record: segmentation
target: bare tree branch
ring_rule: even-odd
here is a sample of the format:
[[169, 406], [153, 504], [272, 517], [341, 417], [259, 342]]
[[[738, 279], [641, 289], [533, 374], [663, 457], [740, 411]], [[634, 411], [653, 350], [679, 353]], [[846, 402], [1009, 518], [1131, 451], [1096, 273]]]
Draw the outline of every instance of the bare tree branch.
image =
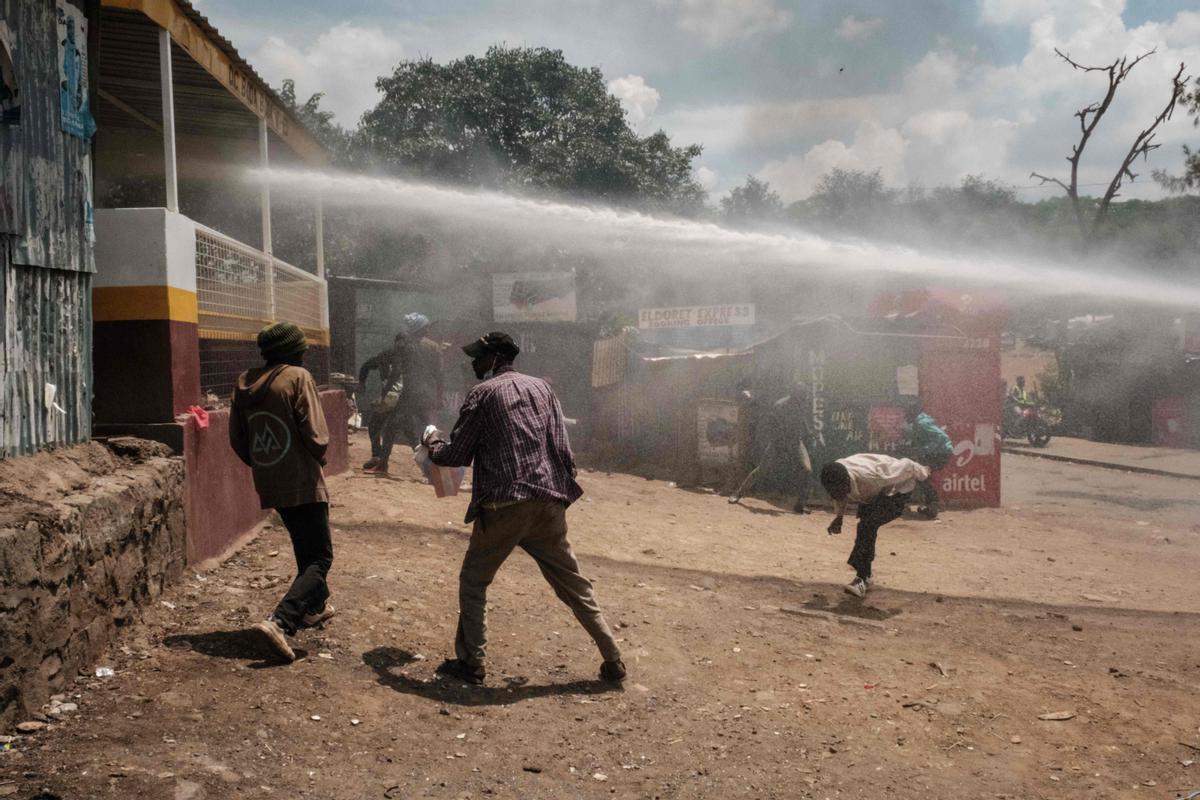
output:
[[1190, 77], [1183, 77], [1185, 66], [1182, 62], [1172, 80], [1172, 94], [1167, 104], [1150, 125], [1138, 134], [1109, 185], [1101, 201], [1092, 225], [1092, 234], [1095, 235], [1108, 213], [1112, 200], [1119, 195], [1119, 191], [1125, 178], [1132, 182], [1138, 177], [1130, 170], [1134, 162], [1139, 156], [1145, 161], [1149, 153], [1162, 145], [1153, 142], [1158, 126], [1170, 119], [1176, 106], [1185, 94]]
[[1069, 186], [1059, 179], [1043, 175], [1033, 171], [1030, 175], [1031, 180], [1035, 178], [1041, 182], [1040, 185], [1044, 185], [1047, 183], [1052, 183], [1056, 184], [1065, 190], [1068, 194], [1072, 191]]
[[1071, 146], [1071, 153], [1067, 158], [1070, 165], [1070, 179], [1066, 181], [1032, 172], [1031, 177], [1039, 179], [1043, 184], [1052, 183], [1062, 188], [1071, 201], [1085, 247], [1096, 234], [1107, 215], [1113, 199], [1119, 196], [1119, 190], [1126, 179], [1133, 181], [1137, 177], [1131, 168], [1138, 157], [1146, 158], [1150, 152], [1161, 146], [1153, 141], [1157, 127], [1170, 117], [1176, 105], [1185, 94], [1188, 78], [1182, 77], [1185, 68], [1182, 63], [1173, 80], [1171, 99], [1164, 109], [1145, 130], [1140, 133], [1130, 148], [1100, 203], [1090, 225], [1084, 219], [1082, 202], [1079, 196], [1079, 166], [1090, 139], [1111, 105], [1120, 86], [1140, 62], [1156, 53], [1155, 48], [1132, 59], [1126, 56], [1102, 66], [1085, 65], [1072, 59], [1068, 54], [1056, 48], [1054, 53], [1073, 69], [1087, 73], [1105, 73], [1108, 85], [1103, 97], [1079, 110], [1074, 115], [1079, 121], [1080, 133], [1078, 142]]

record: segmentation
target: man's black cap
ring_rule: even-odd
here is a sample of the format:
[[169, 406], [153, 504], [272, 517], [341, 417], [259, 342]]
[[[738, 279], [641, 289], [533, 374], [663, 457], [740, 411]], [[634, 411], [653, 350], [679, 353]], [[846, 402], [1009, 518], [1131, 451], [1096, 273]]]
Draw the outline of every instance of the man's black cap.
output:
[[511, 336], [502, 332], [491, 332], [467, 345], [462, 347], [463, 352], [474, 359], [489, 353], [494, 353], [511, 360], [516, 358], [520, 354], [520, 349]]

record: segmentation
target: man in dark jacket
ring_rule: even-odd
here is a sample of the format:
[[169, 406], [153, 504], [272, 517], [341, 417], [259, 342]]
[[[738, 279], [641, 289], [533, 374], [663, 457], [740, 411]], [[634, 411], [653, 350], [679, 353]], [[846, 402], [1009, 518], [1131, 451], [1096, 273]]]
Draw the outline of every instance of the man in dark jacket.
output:
[[248, 370], [239, 377], [230, 414], [229, 440], [238, 457], [252, 469], [254, 483], [263, 509], [276, 509], [290, 534], [299, 573], [271, 616], [253, 627], [279, 656], [291, 662], [295, 657], [286, 637], [295, 635], [297, 628], [319, 625], [334, 615], [326, 579], [333, 557], [328, 516], [328, 495], [322, 473], [329, 436], [315, 380], [301, 365], [307, 346], [303, 332], [295, 324], [284, 322], [268, 326], [258, 334], [257, 343], [266, 365]]
[[380, 401], [372, 407], [368, 422], [368, 432], [371, 440], [372, 458], [362, 466], [365, 472], [383, 475], [389, 474], [390, 455], [397, 439], [414, 447], [420, 440], [424, 426], [435, 414], [441, 402], [443, 383], [440, 346], [423, 334], [431, 322], [425, 315], [413, 312], [404, 316], [402, 330], [396, 335], [392, 347], [364, 363], [360, 369], [359, 386], [364, 385], [371, 370], [379, 370], [382, 388]]
[[617, 643], [594, 597], [592, 585], [582, 574], [567, 538], [566, 507], [582, 496], [559, 402], [545, 381], [519, 373], [512, 365], [520, 349], [507, 334], [495, 331], [464, 347], [480, 382], [467, 394], [449, 441], [442, 440], [434, 429], [424, 436], [433, 462], [444, 467], [473, 465], [472, 494], [466, 520], [475, 524], [459, 577], [460, 612], [455, 644], [457, 658], [445, 660], [437, 672], [477, 685], [485, 680], [486, 592], [500, 566], [517, 546], [525, 550], [538, 564], [546, 580], [595, 641], [602, 656], [600, 679], [614, 683], [622, 682], [626, 672]]
[[[442, 401], [443, 377], [441, 347], [424, 334], [431, 322], [421, 313], [411, 313], [404, 317], [404, 331], [398, 342], [403, 367], [403, 388], [393, 420], [393, 438], [415, 447], [421, 440], [425, 425], [435, 418]], [[386, 471], [387, 457], [381, 461], [381, 467]]]
[[764, 474], [779, 476], [786, 487], [797, 495], [793, 509], [798, 514], [808, 514], [807, 504], [811, 490], [813, 471], [809, 452], [810, 434], [808, 420], [812, 415], [811, 398], [804, 383], [796, 383], [789, 394], [775, 401], [770, 410], [764, 433], [768, 440], [757, 465], [728, 499], [728, 503], [736, 503], [751, 491]]
[[[392, 346], [364, 362], [359, 370], [358, 387], [364, 387], [371, 372], [378, 371], [380, 383], [380, 397], [368, 408], [367, 425], [372, 457], [362, 465], [365, 472], [386, 474], [388, 461], [395, 439], [395, 418], [403, 388], [404, 370], [401, 342], [403, 334], [396, 334]], [[380, 464], [385, 466], [379, 470]]]

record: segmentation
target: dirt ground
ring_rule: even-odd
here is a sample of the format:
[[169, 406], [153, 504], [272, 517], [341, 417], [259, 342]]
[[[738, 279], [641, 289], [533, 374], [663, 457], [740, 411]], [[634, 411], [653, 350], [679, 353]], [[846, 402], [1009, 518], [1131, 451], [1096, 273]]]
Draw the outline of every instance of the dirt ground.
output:
[[[335, 562], [330, 581], [339, 613], [324, 629], [300, 633], [301, 660], [276, 666], [242, 629], [271, 610], [293, 569], [285, 531], [274, 524], [218, 570], [189, 576], [116, 641], [103, 665], [115, 669], [113, 678], [82, 677], [66, 701], [79, 705], [0, 753], [0, 797], [118, 798], [377, 798], [590, 797], [683, 798], [1174, 798], [1200, 788], [1200, 603], [1200, 517], [1195, 499], [1200, 483], [1008, 456], [1004, 508], [896, 522], [880, 534], [877, 589], [862, 602], [841, 593], [852, 534], [826, 536], [827, 513], [799, 517], [760, 500], [732, 507], [719, 497], [625, 475], [584, 472], [585, 498], [568, 513], [575, 547], [625, 650], [630, 676], [622, 692], [595, 681], [600, 657], [525, 555], [515, 553], [490, 591], [489, 683], [479, 689], [432, 677], [435, 666], [452, 651], [458, 564], [466, 544], [465, 497], [437, 501], [402, 455], [403, 473], [392, 481], [355, 474], [332, 479]], [[363, 461], [362, 439], [354, 442], [354, 464]]]

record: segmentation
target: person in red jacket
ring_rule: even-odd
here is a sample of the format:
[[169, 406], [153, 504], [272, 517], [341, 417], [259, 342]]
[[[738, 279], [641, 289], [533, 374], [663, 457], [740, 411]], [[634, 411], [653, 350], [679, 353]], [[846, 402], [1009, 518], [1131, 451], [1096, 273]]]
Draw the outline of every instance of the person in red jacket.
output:
[[330, 436], [313, 376], [301, 366], [307, 344], [301, 328], [284, 321], [263, 328], [256, 340], [266, 364], [243, 373], [238, 380], [230, 412], [229, 442], [240, 459], [251, 468], [262, 508], [277, 510], [292, 540], [298, 575], [270, 617], [252, 626], [272, 649], [287, 662], [296, 659], [286, 637], [295, 635], [297, 628], [319, 625], [335, 614], [326, 579], [333, 557], [328, 516], [329, 498], [322, 472]]

